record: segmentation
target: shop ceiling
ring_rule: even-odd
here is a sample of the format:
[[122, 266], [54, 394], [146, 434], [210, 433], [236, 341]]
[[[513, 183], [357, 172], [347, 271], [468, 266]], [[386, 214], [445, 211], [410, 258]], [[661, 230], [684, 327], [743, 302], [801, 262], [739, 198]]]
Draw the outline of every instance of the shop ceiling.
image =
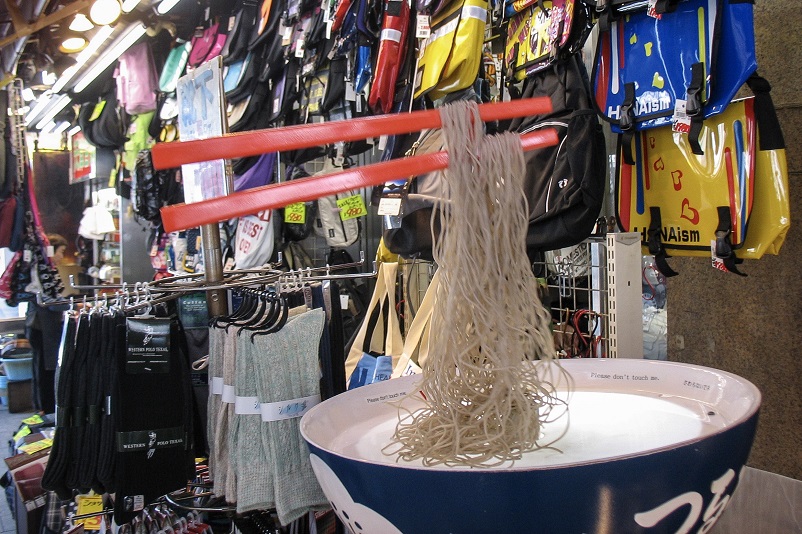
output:
[[0, 83], [4, 86], [16, 77], [23, 81], [25, 100], [24, 115], [29, 129], [41, 130], [52, 122], [72, 122], [69, 117], [74, 114], [72, 105], [96, 98], [99, 90], [110, 79], [116, 60], [125, 49], [147, 36], [156, 37], [163, 47], [169, 48], [174, 38], [189, 38], [204, 5], [208, 5], [209, 0], [0, 0]]

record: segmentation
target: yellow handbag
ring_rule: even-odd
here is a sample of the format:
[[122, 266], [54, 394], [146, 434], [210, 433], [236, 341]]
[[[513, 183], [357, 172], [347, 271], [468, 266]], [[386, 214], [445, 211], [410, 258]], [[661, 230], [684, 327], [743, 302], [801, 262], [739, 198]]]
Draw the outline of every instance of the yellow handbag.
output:
[[419, 60], [415, 78], [414, 99], [427, 94], [434, 100], [441, 98], [450, 93], [470, 87], [476, 79], [482, 59], [482, 51], [488, 4], [486, 0], [454, 0], [448, 7], [434, 17], [431, 24], [431, 32], [425, 43]]
[[767, 139], [772, 138], [772, 146], [761, 149], [760, 117], [756, 117], [756, 97], [733, 101], [723, 113], [706, 121], [700, 139], [705, 155], [693, 155], [687, 135], [663, 127], [642, 131], [635, 136], [635, 165], [625, 163], [619, 152], [616, 189], [616, 210], [619, 224], [624, 231], [641, 232], [645, 252], [657, 255], [702, 256], [718, 258], [728, 270], [739, 274], [736, 265], [742, 259], [758, 259], [765, 253], [778, 253], [790, 225], [790, 214], [785, 153], [780, 130], [762, 132]]

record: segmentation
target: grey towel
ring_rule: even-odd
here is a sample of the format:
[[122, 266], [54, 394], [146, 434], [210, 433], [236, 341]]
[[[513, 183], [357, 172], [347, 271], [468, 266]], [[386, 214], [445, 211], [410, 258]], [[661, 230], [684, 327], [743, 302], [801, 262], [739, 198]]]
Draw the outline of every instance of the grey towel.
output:
[[222, 400], [220, 394], [213, 394], [215, 378], [222, 380], [222, 367], [223, 333], [219, 328], [211, 327], [209, 332], [208, 380], [209, 388], [209, 392], [207, 404], [207, 441], [209, 449], [209, 468], [212, 480], [216, 479], [217, 469], [215, 454], [215, 431], [218, 414]]
[[224, 336], [223, 345], [223, 359], [222, 366], [224, 387], [223, 402], [218, 412], [215, 430], [215, 463], [217, 467], [217, 474], [214, 480], [214, 494], [220, 496], [225, 496], [227, 501], [232, 502], [236, 499], [236, 476], [229, 461], [230, 457], [229, 444], [230, 423], [234, 414], [234, 404], [224, 402], [228, 396], [225, 390], [234, 386], [236, 371], [236, 329], [228, 332], [223, 331]]

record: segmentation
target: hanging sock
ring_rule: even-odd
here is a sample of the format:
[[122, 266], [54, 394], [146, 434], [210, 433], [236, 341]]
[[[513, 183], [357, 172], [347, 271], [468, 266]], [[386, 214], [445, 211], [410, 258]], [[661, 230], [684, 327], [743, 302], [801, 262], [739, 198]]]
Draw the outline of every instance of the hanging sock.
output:
[[224, 332], [219, 328], [212, 326], [209, 331], [208, 384], [209, 392], [207, 402], [207, 442], [209, 449], [208, 463], [211, 479], [215, 480], [217, 473], [215, 434], [218, 415], [222, 404], [222, 354], [224, 337]]
[[103, 405], [100, 424], [100, 438], [97, 471], [96, 473], [98, 486], [94, 488], [97, 493], [114, 492], [116, 488], [115, 481], [116, 458], [115, 453], [116, 446], [115, 438], [114, 414], [112, 410], [112, 399], [116, 396], [117, 372], [118, 359], [123, 357], [126, 349], [125, 341], [126, 335], [125, 316], [119, 312], [115, 312], [112, 319], [111, 334], [112, 338], [103, 357], [102, 401]]
[[232, 330], [227, 332], [223, 331], [222, 371], [223, 381], [221, 397], [222, 403], [218, 412], [215, 427], [214, 443], [216, 444], [214, 461], [217, 470], [214, 480], [213, 492], [218, 496], [225, 497], [228, 502], [234, 502], [236, 498], [236, 476], [229, 461], [230, 456], [229, 443], [230, 423], [234, 415], [234, 409], [235, 391], [234, 387], [236, 371], [236, 332]]
[[263, 423], [265, 447], [274, 452], [273, 479], [275, 487], [276, 509], [280, 522], [285, 525], [313, 510], [322, 510], [329, 506], [312, 470], [307, 446], [300, 434], [299, 425], [301, 415], [320, 400], [318, 351], [325, 315], [323, 309], [315, 309], [301, 315], [286, 324], [281, 330], [264, 338], [270, 342], [257, 345], [261, 357], [256, 361]]

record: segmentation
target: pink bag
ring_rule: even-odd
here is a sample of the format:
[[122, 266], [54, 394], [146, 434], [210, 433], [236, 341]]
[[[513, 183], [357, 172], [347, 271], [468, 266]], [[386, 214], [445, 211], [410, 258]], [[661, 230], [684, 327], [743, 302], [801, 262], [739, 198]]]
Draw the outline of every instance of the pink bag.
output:
[[156, 110], [156, 96], [158, 89], [158, 77], [150, 48], [146, 41], [129, 48], [120, 58], [119, 65], [115, 74], [117, 82], [117, 95], [119, 103], [129, 115], [137, 115]]
[[225, 43], [226, 37], [225, 32], [220, 32], [219, 23], [215, 23], [205, 29], [201, 35], [191, 40], [191, 49], [188, 62], [189, 66], [194, 68], [200, 66], [204, 62], [219, 54]]

